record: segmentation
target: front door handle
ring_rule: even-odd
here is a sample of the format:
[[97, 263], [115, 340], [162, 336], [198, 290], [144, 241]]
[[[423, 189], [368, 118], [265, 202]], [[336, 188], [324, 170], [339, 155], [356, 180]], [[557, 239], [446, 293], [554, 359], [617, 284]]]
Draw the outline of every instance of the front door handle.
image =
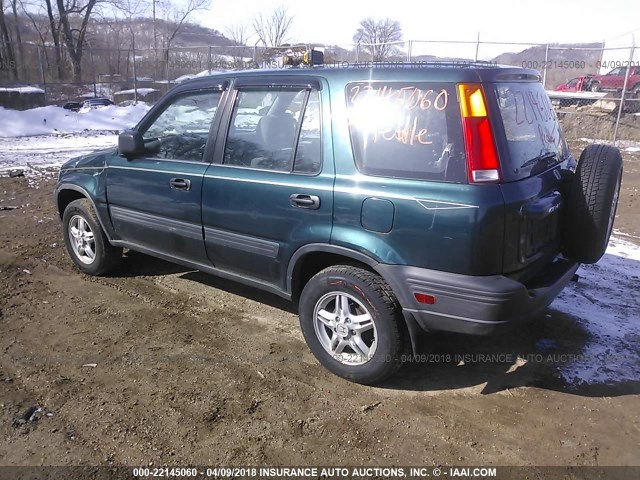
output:
[[186, 190], [190, 190], [191, 188], [191, 181], [187, 179], [177, 178], [173, 178], [170, 180], [170, 184], [171, 188], [175, 189]]
[[290, 201], [291, 205], [295, 207], [315, 210], [320, 208], [320, 199], [318, 196], [305, 194], [294, 194], [290, 196]]

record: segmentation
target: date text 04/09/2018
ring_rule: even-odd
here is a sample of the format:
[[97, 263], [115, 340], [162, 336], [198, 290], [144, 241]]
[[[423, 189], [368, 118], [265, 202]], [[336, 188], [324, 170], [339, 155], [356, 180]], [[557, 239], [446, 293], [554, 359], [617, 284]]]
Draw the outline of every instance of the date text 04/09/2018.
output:
[[381, 476], [389, 478], [401, 478], [406, 476], [405, 468], [399, 467], [356, 467], [352, 468], [340, 467], [258, 467], [240, 468], [223, 467], [219, 468], [206, 468], [206, 476], [231, 478], [236, 477], [277, 478], [297, 477], [295, 478], [316, 478], [320, 477], [331, 478], [356, 477], [362, 477], [366, 478], [371, 477]]

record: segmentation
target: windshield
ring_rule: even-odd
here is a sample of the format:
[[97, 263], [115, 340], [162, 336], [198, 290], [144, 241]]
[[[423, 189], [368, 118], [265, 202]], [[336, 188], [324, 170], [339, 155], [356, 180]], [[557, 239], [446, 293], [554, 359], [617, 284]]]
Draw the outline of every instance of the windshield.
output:
[[511, 83], [497, 85], [496, 90], [497, 100], [504, 128], [507, 143], [508, 155], [506, 159], [500, 158], [505, 178], [509, 180], [516, 180], [534, 175], [563, 160], [568, 150], [553, 107], [541, 83]]

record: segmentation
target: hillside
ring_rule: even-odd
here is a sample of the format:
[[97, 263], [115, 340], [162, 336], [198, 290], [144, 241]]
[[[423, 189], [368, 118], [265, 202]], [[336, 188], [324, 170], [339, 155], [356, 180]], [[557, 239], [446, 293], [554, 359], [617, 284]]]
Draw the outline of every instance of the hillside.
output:
[[[547, 68], [546, 79], [546, 87], [550, 89], [580, 75], [597, 72], [597, 64], [600, 59], [603, 46], [603, 43], [586, 43], [582, 44], [551, 44], [546, 63]], [[501, 54], [491, 61], [506, 65], [523, 66], [537, 69], [542, 72], [545, 65], [546, 46], [534, 46], [517, 53], [510, 52]]]

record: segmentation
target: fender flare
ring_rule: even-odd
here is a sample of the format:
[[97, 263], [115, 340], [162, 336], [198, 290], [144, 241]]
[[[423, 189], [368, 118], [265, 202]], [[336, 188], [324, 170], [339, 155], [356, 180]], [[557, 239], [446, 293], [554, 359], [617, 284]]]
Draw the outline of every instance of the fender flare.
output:
[[287, 270], [286, 285], [286, 290], [292, 293], [292, 288], [293, 274], [295, 267], [303, 256], [313, 252], [326, 253], [339, 255], [353, 259], [365, 264], [377, 271], [376, 266], [380, 263], [368, 255], [361, 252], [355, 251], [349, 248], [340, 246], [322, 243], [312, 243], [299, 248], [290, 258]]
[[54, 198], [56, 207], [60, 213], [59, 196], [60, 192], [64, 190], [72, 190], [81, 193], [84, 197], [90, 201], [98, 219], [101, 227], [106, 236], [109, 241], [113, 240], [109, 230], [106, 228], [103, 220], [93, 198], [91, 196], [86, 189], [77, 185], [69, 183], [65, 183], [58, 185], [54, 193]]
[[[380, 262], [370, 256], [358, 251], [353, 250], [349, 248], [335, 245], [320, 243], [315, 243], [303, 246], [292, 255], [287, 268], [286, 290], [289, 294], [293, 293], [292, 286], [293, 276], [293, 272], [298, 262], [304, 255], [317, 252], [333, 254], [339, 255], [356, 260], [370, 267], [387, 282], [379, 268]], [[408, 333], [411, 348], [414, 354], [419, 354], [425, 332], [417, 323], [411, 314], [407, 312], [403, 312], [402, 317]], [[390, 284], [390, 288], [393, 289]]]

